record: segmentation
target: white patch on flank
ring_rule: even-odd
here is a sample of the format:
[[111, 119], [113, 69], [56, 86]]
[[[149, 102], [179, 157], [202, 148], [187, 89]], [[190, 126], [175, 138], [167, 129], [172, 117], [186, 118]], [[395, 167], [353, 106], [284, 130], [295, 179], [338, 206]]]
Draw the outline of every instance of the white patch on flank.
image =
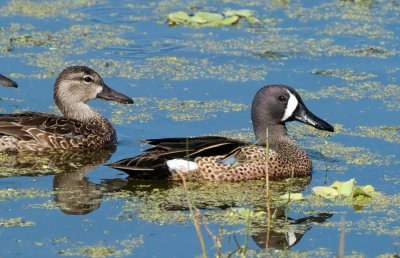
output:
[[180, 172], [181, 173], [189, 173], [194, 171], [198, 169], [198, 167], [196, 163], [182, 159], [171, 159], [173, 160], [169, 160], [166, 162], [170, 172], [172, 173], [176, 173]]
[[295, 233], [293, 231], [289, 231], [287, 234], [287, 238], [289, 239], [287, 239], [289, 247], [291, 247], [297, 240]]
[[294, 114], [293, 113], [296, 109], [298, 105], [298, 101], [295, 95], [293, 95], [288, 89], [287, 91], [289, 94], [289, 99], [283, 116], [281, 120], [281, 121], [285, 121], [290, 117]]

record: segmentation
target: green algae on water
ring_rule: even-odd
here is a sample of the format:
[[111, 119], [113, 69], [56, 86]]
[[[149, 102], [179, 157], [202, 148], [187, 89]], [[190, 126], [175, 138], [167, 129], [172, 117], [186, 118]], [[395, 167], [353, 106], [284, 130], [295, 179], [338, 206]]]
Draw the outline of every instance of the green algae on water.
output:
[[152, 120], [157, 113], [165, 113], [168, 118], [174, 121], [196, 121], [208, 119], [219, 116], [218, 113], [237, 112], [247, 109], [246, 105], [225, 100], [218, 101], [218, 100], [205, 101], [191, 100], [182, 100], [175, 98], [168, 99], [162, 98], [145, 98], [134, 98], [134, 102], [138, 105], [134, 107], [112, 103], [111, 106], [117, 106], [118, 108], [112, 112], [111, 122], [120, 124], [125, 123], [138, 122], [143, 123]]
[[28, 227], [35, 226], [36, 223], [32, 221], [27, 221], [20, 217], [16, 218], [4, 219], [0, 218], [0, 228], [3, 227]]
[[73, 243], [74, 247], [72, 247], [59, 251], [59, 254], [63, 256], [70, 256], [93, 257], [119, 257], [132, 256], [134, 253], [134, 249], [143, 244], [143, 239], [140, 235], [140, 237], [131, 238], [131, 239], [117, 241], [111, 245], [104, 245], [104, 243], [100, 243], [96, 245], [82, 245], [82, 243]]
[[2, 15], [18, 15], [30, 16], [43, 19], [44, 18], [49, 17], [64, 16], [71, 19], [80, 20], [85, 17], [85, 13], [75, 13], [70, 11], [72, 10], [93, 5], [99, 1], [91, 0], [63, 1], [62, 0], [48, 1], [44, 1], [40, 2], [28, 0], [12, 0], [14, 1], [9, 1], [7, 5], [0, 9]]

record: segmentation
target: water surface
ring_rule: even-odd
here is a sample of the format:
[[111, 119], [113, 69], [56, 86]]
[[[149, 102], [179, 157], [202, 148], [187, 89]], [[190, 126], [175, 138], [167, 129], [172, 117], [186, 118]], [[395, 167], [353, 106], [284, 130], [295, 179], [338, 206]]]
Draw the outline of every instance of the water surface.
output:
[[[140, 1], [112, 0], [52, 1], [13, 1], [0, 1], [0, 72], [19, 82], [19, 89], [1, 88], [1, 112], [8, 113], [30, 110], [57, 113], [52, 97], [52, 89], [55, 76], [68, 65], [88, 65], [100, 73], [109, 86], [134, 98], [136, 105], [126, 106], [96, 100], [89, 103], [112, 121], [119, 135], [118, 149], [96, 153], [70, 154], [1, 156], [0, 195], [0, 256], [9, 257], [107, 256], [170, 257], [191, 257], [203, 255], [187, 203], [187, 194], [180, 183], [132, 180], [123, 173], [101, 165], [138, 154], [147, 147], [137, 141], [147, 138], [220, 134], [248, 140], [253, 140], [250, 118], [250, 103], [256, 91], [265, 84], [288, 84], [299, 90], [309, 108], [319, 116], [335, 125], [337, 133], [325, 134], [298, 123], [289, 124], [290, 135], [312, 156], [314, 167], [312, 178], [272, 183], [273, 198], [289, 191], [302, 192], [305, 199], [288, 204], [273, 201], [271, 208], [275, 215], [271, 226], [266, 221], [264, 180], [231, 184], [189, 183], [189, 197], [202, 215], [202, 231], [208, 256], [238, 254], [238, 248], [248, 242], [246, 256], [265, 256], [266, 238], [270, 239], [268, 252], [274, 256], [332, 257], [338, 253], [340, 227], [345, 230], [345, 255], [386, 256], [397, 254], [400, 228], [399, 162], [400, 138], [399, 118], [400, 106], [399, 63], [400, 1], [279, 1]], [[236, 25], [213, 28], [182, 26], [169, 27], [165, 20], [168, 14], [177, 11], [205, 11], [221, 13], [227, 9], [251, 9], [261, 24], [250, 24], [243, 19]], [[359, 185], [372, 184], [382, 195], [358, 206], [345, 199], [324, 200], [312, 195], [312, 187], [330, 184], [337, 180], [346, 181], [354, 177]], [[218, 237], [222, 229], [220, 250], [215, 246], [205, 227]], [[240, 209], [257, 213], [250, 219], [240, 214]]]

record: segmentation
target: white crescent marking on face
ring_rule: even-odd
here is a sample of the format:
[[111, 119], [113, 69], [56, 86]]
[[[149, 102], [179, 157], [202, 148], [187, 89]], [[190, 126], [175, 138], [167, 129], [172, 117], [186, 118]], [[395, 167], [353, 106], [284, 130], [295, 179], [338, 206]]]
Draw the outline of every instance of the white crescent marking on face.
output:
[[288, 89], [287, 91], [289, 94], [289, 99], [283, 116], [281, 120], [281, 121], [285, 121], [290, 117], [294, 114], [293, 113], [296, 109], [298, 105], [298, 101], [295, 95], [293, 95]]

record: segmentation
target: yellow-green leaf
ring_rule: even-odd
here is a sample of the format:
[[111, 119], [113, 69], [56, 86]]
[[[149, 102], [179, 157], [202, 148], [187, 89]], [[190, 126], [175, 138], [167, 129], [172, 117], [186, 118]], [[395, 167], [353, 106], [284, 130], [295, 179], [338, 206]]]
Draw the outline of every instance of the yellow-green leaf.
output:
[[224, 15], [227, 16], [234, 16], [249, 17], [254, 16], [254, 11], [246, 9], [242, 9], [238, 10], [228, 10], [224, 12]]
[[375, 190], [373, 186], [371, 185], [365, 185], [367, 186], [363, 186], [362, 188], [365, 192], [370, 193], [375, 192]]
[[236, 22], [238, 21], [239, 17], [237, 16], [233, 16], [222, 20], [212, 22], [205, 24], [205, 26], [216, 27], [224, 25], [231, 25]]
[[229, 17], [224, 19], [219, 23], [222, 25], [231, 25], [235, 23], [239, 20], [239, 16], [231, 16], [233, 17]]
[[350, 179], [349, 181], [343, 182], [337, 181], [333, 183], [330, 187], [331, 187], [337, 190], [339, 195], [345, 196], [347, 197], [351, 196], [354, 187], [355, 179]]
[[248, 16], [250, 17], [246, 17], [246, 18], [248, 22], [248, 23], [253, 24], [260, 24], [261, 22], [260, 20], [252, 16]]
[[220, 14], [216, 13], [204, 12], [198, 12], [194, 14], [193, 19], [199, 20], [199, 23], [207, 23], [212, 22], [219, 21], [223, 20], [224, 16]]
[[360, 196], [362, 196], [372, 198], [372, 196], [366, 191], [361, 187], [356, 186], [355, 188], [354, 186], [354, 189], [352, 197], [354, 199]]
[[303, 199], [303, 197], [302, 193], [287, 193], [285, 194], [281, 196], [280, 195], [280, 199], [287, 200], [299, 200]]
[[186, 24], [191, 20], [190, 16], [186, 13], [181, 11], [173, 13], [172, 13], [168, 15], [168, 20], [170, 24]]
[[312, 189], [315, 195], [325, 198], [329, 199], [333, 199], [337, 197], [339, 194], [337, 190], [331, 187], [325, 186], [315, 186], [317, 187], [313, 187]]

